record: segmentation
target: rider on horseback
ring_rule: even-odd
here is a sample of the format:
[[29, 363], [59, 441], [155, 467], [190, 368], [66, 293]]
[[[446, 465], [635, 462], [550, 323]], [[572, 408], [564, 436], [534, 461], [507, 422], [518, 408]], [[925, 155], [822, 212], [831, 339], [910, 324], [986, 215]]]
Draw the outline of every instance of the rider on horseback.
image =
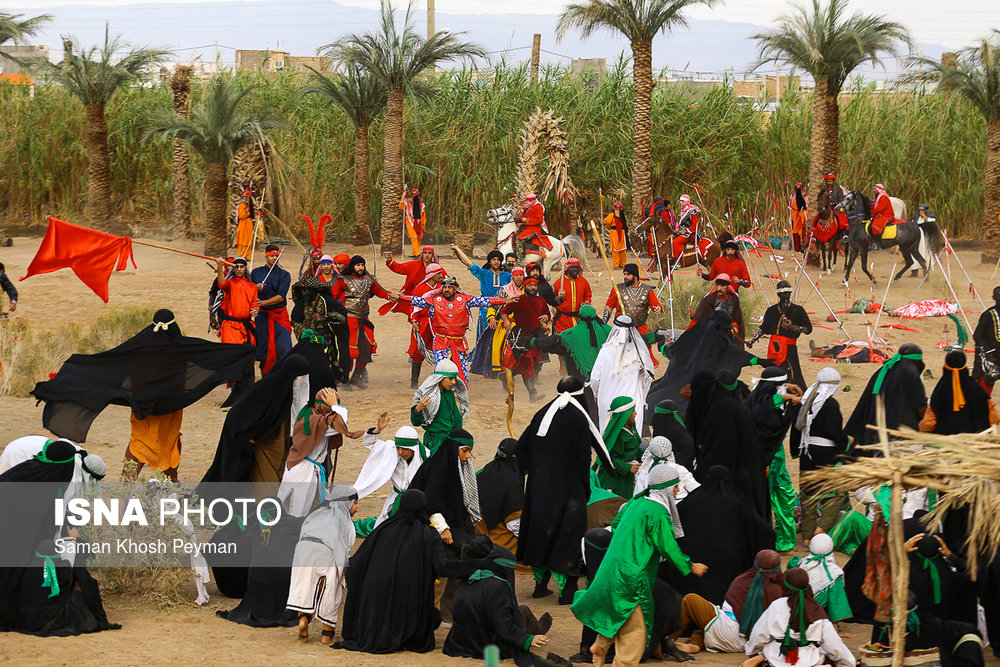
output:
[[552, 246], [548, 238], [544, 218], [544, 207], [533, 192], [525, 197], [525, 207], [521, 216], [522, 225], [517, 237], [526, 245], [530, 242], [547, 250], [552, 250]]
[[683, 254], [685, 246], [689, 243], [697, 247], [698, 228], [700, 211], [699, 207], [691, 203], [690, 195], [684, 194], [679, 197], [680, 208], [678, 214], [679, 218], [673, 232], [674, 238], [672, 243], [673, 255], [675, 259]]
[[894, 212], [890, 198], [885, 189], [883, 184], [879, 183], [874, 186], [874, 199], [871, 211], [872, 216], [870, 230], [871, 237], [880, 238], [887, 224], [895, 224]]
[[[839, 229], [844, 230], [849, 229], [849, 221], [843, 207], [846, 197], [844, 190], [836, 181], [836, 174], [833, 172], [828, 172], [824, 177], [824, 184], [817, 201], [823, 202], [825, 193], [825, 198], [828, 202], [833, 214], [837, 218]], [[818, 215], [817, 218], [826, 219], [826, 216]]]

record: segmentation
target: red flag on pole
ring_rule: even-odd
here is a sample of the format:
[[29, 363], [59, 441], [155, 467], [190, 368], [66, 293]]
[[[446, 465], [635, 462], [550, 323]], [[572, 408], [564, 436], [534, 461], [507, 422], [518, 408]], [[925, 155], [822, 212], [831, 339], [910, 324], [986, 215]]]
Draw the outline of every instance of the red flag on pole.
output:
[[112, 272], [126, 269], [129, 261], [137, 268], [133, 258], [132, 241], [129, 237], [118, 236], [76, 225], [48, 216], [49, 225], [40, 247], [24, 275], [19, 281], [34, 275], [52, 272], [70, 267], [81, 280], [107, 303], [109, 299], [109, 279]]

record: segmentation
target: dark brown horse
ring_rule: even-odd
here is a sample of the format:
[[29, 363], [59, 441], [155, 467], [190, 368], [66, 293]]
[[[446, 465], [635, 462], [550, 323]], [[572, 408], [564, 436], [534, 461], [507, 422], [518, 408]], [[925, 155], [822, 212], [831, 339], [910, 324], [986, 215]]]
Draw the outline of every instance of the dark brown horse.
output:
[[708, 267], [721, 255], [721, 244], [732, 237], [728, 232], [722, 233], [718, 239], [698, 233], [698, 250], [697, 257], [694, 244], [688, 243], [679, 259], [673, 257], [672, 242], [676, 234], [666, 220], [661, 215], [654, 215], [647, 218], [635, 228], [638, 234], [645, 234], [649, 232], [653, 234], [658, 262], [664, 274], [670, 269], [690, 267], [699, 264]]
[[817, 214], [812, 222], [811, 235], [812, 243], [815, 247], [818, 254], [817, 265], [822, 265], [822, 272], [832, 272], [835, 266], [840, 249], [841, 242], [840, 223], [831, 206], [828, 188], [823, 188], [819, 195], [817, 203]]

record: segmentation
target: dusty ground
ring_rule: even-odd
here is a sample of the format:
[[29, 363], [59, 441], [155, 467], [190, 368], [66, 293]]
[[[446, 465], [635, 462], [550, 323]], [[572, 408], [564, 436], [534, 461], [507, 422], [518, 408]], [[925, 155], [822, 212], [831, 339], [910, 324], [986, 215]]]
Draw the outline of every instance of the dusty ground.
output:
[[[45, 639], [10, 634], [0, 635], [0, 658], [24, 664], [142, 664], [198, 660], [205, 663], [269, 664], [284, 659], [331, 660], [345, 664], [388, 665], [474, 664], [444, 657], [439, 651], [424, 655], [369, 656], [334, 652], [318, 644], [318, 629], [309, 643], [298, 643], [294, 629], [253, 629], [216, 618], [214, 610], [231, 608], [236, 603], [221, 596], [210, 583], [211, 601], [206, 607], [176, 606], [162, 611], [135, 599], [106, 600], [110, 619], [125, 626], [120, 631], [63, 639]], [[83, 325], [107, 308], [123, 304], [145, 304], [172, 309], [186, 335], [207, 336], [206, 299], [213, 273], [202, 260], [135, 245], [137, 269], [112, 275], [110, 304], [105, 304], [67, 270], [16, 283], [21, 295], [15, 317], [27, 320], [34, 327], [52, 327], [69, 320]], [[402, 316], [375, 317], [378, 354], [370, 370], [370, 389], [343, 394], [354, 428], [373, 425], [380, 410], [389, 409], [396, 425], [407, 421], [412, 392], [408, 389], [409, 367], [405, 351], [409, 328]], [[218, 390], [184, 412], [182, 481], [198, 481], [211, 462], [224, 416], [218, 407], [225, 396]], [[476, 456], [480, 467], [492, 458], [497, 441], [506, 436], [504, 393], [498, 382], [475, 377], [472, 381], [472, 414], [466, 426], [477, 438]], [[939, 377], [943, 355], [935, 349], [939, 341], [955, 339], [954, 326], [945, 318], [904, 321], [917, 333], [878, 328], [893, 349], [906, 340], [920, 343], [934, 377]], [[553, 597], [530, 601], [531, 576], [518, 576], [518, 595], [540, 614], [548, 610], [555, 618], [549, 649], [567, 657], [578, 649], [580, 626], [565, 607], [557, 606]], [[113, 471], [119, 464], [129, 435], [128, 410], [112, 406], [93, 425], [86, 448], [103, 456]], [[873, 254], [879, 284], [875, 289], [852, 278], [850, 292], [839, 286], [835, 276], [820, 277], [817, 268], [809, 269], [832, 307], [843, 311], [856, 298], [873, 296], [881, 302], [886, 284], [885, 277], [899, 256], [882, 251]], [[41, 433], [41, 409], [31, 398], [0, 398], [0, 444], [24, 435]], [[831, 344], [842, 338], [825, 319], [827, 311], [815, 292], [803, 284], [799, 299], [820, 325], [809, 338], [819, 346]], [[0, 251], [9, 276], [21, 276], [39, 246], [40, 238], [15, 238], [14, 247]], [[873, 369], [873, 365], [838, 365], [845, 391], [839, 398], [845, 410], [851, 408]], [[353, 482], [367, 452], [358, 442], [343, 447], [337, 481]], [[974, 327], [980, 308], [954, 258], [950, 263], [954, 287]], [[989, 299], [993, 266], [979, 266], [977, 252], [960, 254], [979, 291]], [[593, 285], [599, 313], [611, 285], [599, 258], [591, 257], [587, 277]], [[514, 428], [519, 434], [539, 405], [529, 404], [523, 386], [517, 386]], [[907, 277], [891, 286], [887, 303], [896, 307], [908, 302], [920, 280]], [[856, 339], [866, 339], [875, 315], [845, 315], [846, 330]], [[939, 272], [922, 287], [916, 298], [951, 298]], [[769, 301], [774, 302], [772, 283], [761, 274], [776, 272], [775, 263], [755, 260], [750, 271], [767, 288]], [[450, 254], [442, 262], [472, 292], [477, 284]], [[551, 398], [558, 376], [556, 367], [544, 369], [538, 386]], [[385, 496], [381, 492], [361, 501], [361, 515], [371, 515], [379, 510]], [[697, 660], [704, 665], [736, 665], [738, 656], [700, 655]], [[403, 280], [379, 264], [378, 277], [385, 287], [398, 290]], [[821, 364], [802, 359], [806, 379], [812, 381]], [[285, 266], [295, 272], [301, 257], [290, 247]], [[857, 626], [852, 648], [867, 638], [866, 627]], [[794, 264], [787, 260], [780, 269], [794, 281]], [[197, 252], [201, 249], [194, 243], [175, 242], [173, 246]], [[690, 269], [679, 279], [682, 283], [694, 281]], [[442, 644], [447, 630], [438, 631], [438, 647]], [[802, 339], [800, 349], [809, 350], [807, 338]], [[339, 245], [333, 251], [354, 251]], [[764, 354], [763, 341], [754, 350]], [[934, 380], [925, 380], [929, 393]], [[370, 247], [356, 250], [370, 255]]]

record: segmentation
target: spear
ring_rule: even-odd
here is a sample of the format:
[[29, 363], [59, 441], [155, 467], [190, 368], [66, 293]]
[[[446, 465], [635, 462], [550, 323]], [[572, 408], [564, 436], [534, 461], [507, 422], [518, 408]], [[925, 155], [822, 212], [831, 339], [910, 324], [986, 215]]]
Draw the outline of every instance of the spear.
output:
[[841, 330], [849, 339], [854, 340], [847, 331], [842, 320], [840, 319], [819, 290], [806, 273], [804, 265], [799, 262], [797, 258], [793, 257], [793, 261], [798, 265], [801, 273], [806, 275], [807, 280], [812, 288], [820, 298], [831, 314]]
[[617, 297], [619, 305], [619, 309], [624, 313], [624, 301], [620, 292], [617, 284], [615, 281], [613, 272], [605, 252], [603, 244], [603, 240], [600, 236], [593, 220], [590, 220], [590, 226], [592, 231], [597, 239], [600, 254], [606, 266], [609, 276], [612, 281], [614, 291]]

